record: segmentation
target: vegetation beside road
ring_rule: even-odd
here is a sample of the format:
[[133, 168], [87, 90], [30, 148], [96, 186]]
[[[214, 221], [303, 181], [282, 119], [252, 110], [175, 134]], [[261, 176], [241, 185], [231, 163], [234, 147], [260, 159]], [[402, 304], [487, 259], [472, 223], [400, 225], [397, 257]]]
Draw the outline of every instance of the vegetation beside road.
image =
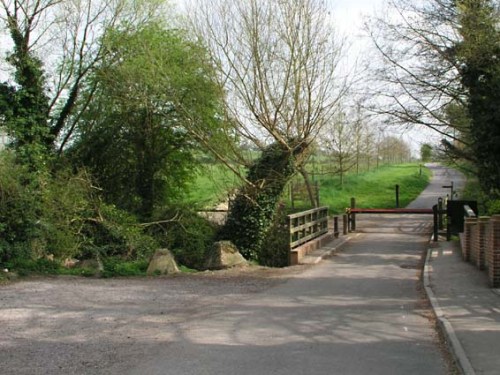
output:
[[[395, 184], [400, 185], [400, 207], [404, 207], [417, 197], [428, 184], [431, 176], [430, 170], [417, 163], [404, 163], [406, 164], [384, 165], [375, 169], [358, 173], [352, 172], [343, 177], [344, 181], [342, 185], [338, 175], [328, 174], [316, 175], [315, 179], [320, 185], [320, 205], [327, 205], [332, 213], [341, 213], [349, 206], [351, 197], [356, 197], [357, 207], [368, 208], [390, 208], [395, 207]], [[227, 199], [227, 190], [236, 186], [229, 173], [221, 166], [212, 165], [202, 169], [195, 182], [191, 186], [189, 202], [208, 202], [213, 204], [218, 201]], [[310, 208], [310, 203], [306, 201], [295, 202], [295, 209], [305, 209]], [[284, 201], [291, 205], [285, 192]], [[295, 181], [300, 183], [300, 177], [296, 176]]]
[[[205, 250], [212, 240], [216, 229], [203, 219], [184, 213], [179, 222], [164, 224], [152, 227], [143, 234], [136, 231], [137, 225], [129, 218], [128, 230], [124, 233], [114, 232], [114, 238], [101, 232], [102, 244], [95, 243], [81, 244], [90, 251], [99, 252], [103, 258], [103, 270], [99, 271], [94, 267], [64, 268], [60, 262], [53, 262], [44, 257], [32, 258], [27, 251], [26, 256], [16, 257], [2, 263], [2, 268], [15, 269], [20, 275], [39, 274], [54, 275], [54, 274], [109, 277], [116, 276], [146, 276], [147, 260], [154, 248], [162, 245], [154, 240], [167, 228], [170, 238], [162, 244], [172, 249], [183, 266], [181, 270], [186, 271], [201, 267]], [[321, 186], [321, 204], [329, 206], [332, 213], [342, 213], [349, 205], [351, 196], [356, 198], [358, 207], [375, 207], [386, 208], [395, 206], [395, 185], [400, 184], [400, 206], [403, 207], [415, 198], [427, 186], [430, 176], [430, 170], [417, 164], [385, 165], [370, 171], [347, 174], [341, 187], [339, 176], [331, 175], [316, 176]], [[236, 185], [236, 178], [223, 166], [215, 164], [206, 164], [199, 172], [186, 195], [189, 206], [206, 207], [214, 204], [219, 200], [227, 198], [228, 194]], [[120, 255], [119, 247], [135, 241], [136, 245], [149, 245], [132, 259], [128, 259]], [[278, 248], [284, 239], [270, 236], [266, 241], [272, 248]], [[284, 266], [283, 262], [270, 254], [264, 264]], [[296, 209], [310, 209], [310, 203], [303, 201], [296, 204]], [[165, 212], [166, 217], [175, 217], [176, 211]], [[59, 257], [74, 256], [69, 252]], [[123, 218], [109, 217], [113, 220], [124, 220]], [[286, 202], [287, 198], [286, 194], [282, 198]], [[57, 242], [50, 246], [58, 246]], [[70, 238], [72, 233], [66, 233]]]
[[321, 188], [321, 196], [322, 204], [329, 206], [331, 211], [335, 213], [341, 213], [345, 207], [349, 206], [351, 197], [356, 197], [356, 206], [362, 208], [395, 208], [395, 184], [399, 185], [400, 189], [400, 207], [404, 207], [416, 198], [425, 188], [428, 185], [431, 173], [427, 168], [423, 167], [421, 176], [419, 164], [402, 164], [400, 165], [391, 165], [385, 166], [373, 171], [361, 173], [359, 175], [353, 174], [347, 176], [345, 186], [339, 189], [336, 179], [330, 179], [320, 180]]
[[478, 205], [479, 215], [496, 215], [500, 214], [500, 199], [493, 199], [482, 191], [478, 176], [471, 170], [471, 166], [464, 163], [458, 163], [451, 166], [458, 169], [466, 175], [466, 183], [460, 199], [467, 200], [477, 201]]

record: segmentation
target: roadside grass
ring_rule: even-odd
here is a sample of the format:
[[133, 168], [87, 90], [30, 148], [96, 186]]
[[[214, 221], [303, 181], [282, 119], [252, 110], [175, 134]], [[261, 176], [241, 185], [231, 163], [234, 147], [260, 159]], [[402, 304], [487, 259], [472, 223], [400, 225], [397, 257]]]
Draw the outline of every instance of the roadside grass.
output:
[[346, 174], [343, 186], [341, 186], [339, 177], [323, 176], [319, 179], [320, 191], [320, 204], [328, 206], [331, 212], [335, 214], [339, 214], [344, 212], [346, 208], [350, 206], [350, 201], [353, 196], [356, 200], [356, 206], [360, 208], [392, 208], [396, 207], [395, 185], [400, 185], [400, 207], [404, 207], [416, 198], [428, 184], [431, 176], [430, 170], [424, 167], [421, 168], [423, 174], [420, 174], [420, 164], [403, 164], [397, 165], [383, 166], [375, 170], [358, 174]]
[[103, 277], [132, 276], [147, 276], [146, 271], [149, 263], [148, 260], [142, 260], [128, 261], [115, 257], [103, 258], [103, 266], [104, 270], [101, 272], [95, 268], [89, 267], [80, 267], [76, 266], [71, 268], [64, 267], [61, 263], [44, 258], [36, 259], [18, 259], [13, 262], [8, 262], [4, 265], [8, 270], [13, 270], [20, 276], [43, 275], [68, 275], [90, 277], [98, 276]]
[[[345, 176], [343, 186], [341, 186], [339, 177], [330, 175], [317, 175], [315, 179], [319, 181], [320, 189], [320, 204], [328, 206], [331, 212], [336, 214], [343, 213], [346, 207], [349, 207], [351, 197], [355, 197], [357, 207], [364, 208], [395, 208], [395, 184], [400, 185], [400, 207], [404, 207], [417, 197], [424, 188], [428, 185], [431, 174], [430, 170], [415, 163], [396, 165], [386, 165], [374, 170], [357, 174], [352, 173]], [[239, 185], [239, 181], [230, 170], [221, 165], [207, 164], [200, 172], [195, 180], [190, 186], [190, 190], [187, 199], [187, 203], [200, 208], [206, 208], [214, 205], [218, 202], [227, 199], [228, 191], [235, 188]], [[310, 203], [306, 201], [295, 202], [295, 210], [310, 208]], [[299, 176], [296, 181], [300, 181]]]

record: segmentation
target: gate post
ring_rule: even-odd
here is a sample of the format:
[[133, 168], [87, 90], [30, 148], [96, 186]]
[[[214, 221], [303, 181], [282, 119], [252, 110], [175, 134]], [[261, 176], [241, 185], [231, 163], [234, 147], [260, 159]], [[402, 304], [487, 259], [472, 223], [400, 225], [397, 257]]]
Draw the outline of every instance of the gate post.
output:
[[442, 230], [443, 228], [443, 217], [442, 213], [443, 209], [443, 200], [440, 196], [440, 198], [438, 198], [438, 211], [439, 225], [439, 229]]
[[438, 241], [438, 205], [434, 205], [432, 209], [433, 209], [433, 241], [436, 242]]
[[451, 222], [452, 218], [450, 214], [447, 213], [446, 233], [446, 241], [450, 241], [451, 239]]
[[400, 188], [399, 184], [396, 184], [395, 186], [396, 202], [396, 208], [399, 208], [399, 200]]
[[337, 238], [339, 237], [339, 229], [338, 216], [334, 216], [333, 218], [334, 222], [334, 237]]
[[345, 214], [341, 217], [343, 217], [343, 235], [347, 235], [348, 231], [348, 216], [349, 215]]

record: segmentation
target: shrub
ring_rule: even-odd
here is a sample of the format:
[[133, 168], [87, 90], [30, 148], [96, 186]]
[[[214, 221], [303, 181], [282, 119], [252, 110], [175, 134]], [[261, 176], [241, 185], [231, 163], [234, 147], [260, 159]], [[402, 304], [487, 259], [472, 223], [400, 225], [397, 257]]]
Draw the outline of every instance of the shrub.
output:
[[157, 223], [153, 224], [149, 226], [149, 231], [162, 246], [171, 250], [175, 257], [177, 262], [190, 268], [201, 270], [204, 266], [207, 249], [213, 244], [216, 230], [215, 226], [207, 220], [188, 208], [182, 207], [166, 209], [158, 218]]
[[[134, 216], [105, 203], [100, 198], [101, 191], [92, 184], [91, 178], [85, 170], [75, 172], [63, 167], [58, 167], [58, 171], [53, 173], [31, 172], [15, 163], [13, 155], [4, 151], [0, 156], [0, 264], [14, 260], [37, 261], [51, 255], [58, 261], [69, 257], [82, 259], [86, 258], [119, 256], [125, 260], [147, 259], [158, 246], [152, 237], [146, 235]], [[20, 267], [31, 268], [17, 262]]]
[[40, 207], [39, 190], [36, 186], [29, 178], [27, 169], [15, 163], [13, 154], [4, 150], [0, 155], [0, 263], [16, 257], [29, 257], [31, 253], [31, 243], [36, 236], [37, 230], [37, 224], [40, 212]]
[[84, 230], [86, 235], [89, 239], [85, 245], [84, 249], [86, 257], [90, 257], [94, 256], [98, 253], [101, 257], [115, 257], [119, 256], [123, 259], [134, 260], [148, 259], [159, 246], [157, 242], [150, 236], [144, 232], [144, 228], [140, 225], [134, 216], [112, 205], [100, 203], [95, 219], [89, 220]]
[[494, 200], [491, 200], [487, 202], [487, 209], [488, 215], [496, 215], [500, 214], [500, 200], [498, 199]]

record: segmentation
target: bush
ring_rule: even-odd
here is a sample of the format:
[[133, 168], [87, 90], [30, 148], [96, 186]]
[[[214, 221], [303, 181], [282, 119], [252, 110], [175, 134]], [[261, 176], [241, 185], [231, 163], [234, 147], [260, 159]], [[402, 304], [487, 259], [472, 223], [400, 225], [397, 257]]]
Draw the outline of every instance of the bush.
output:
[[40, 207], [39, 190], [36, 185], [29, 179], [29, 175], [27, 169], [15, 163], [13, 154], [4, 150], [0, 155], [0, 262], [4, 262], [16, 257], [30, 257], [32, 242], [36, 237], [37, 229], [37, 225], [40, 213]]
[[488, 215], [496, 215], [500, 214], [500, 200], [498, 199], [494, 200], [491, 200], [487, 202], [487, 209]]
[[144, 232], [144, 228], [140, 225], [134, 216], [112, 205], [101, 203], [95, 219], [89, 220], [84, 228], [84, 232], [88, 240], [85, 244], [83, 258], [94, 257], [98, 254], [103, 258], [110, 257], [120, 257], [125, 260], [141, 260], [148, 259], [160, 245], [150, 236]]
[[33, 268], [27, 264], [23, 265], [18, 261], [35, 262], [51, 254], [56, 261], [68, 258], [94, 258], [98, 255], [102, 257], [119, 256], [125, 260], [148, 259], [158, 246], [152, 237], [146, 235], [134, 216], [105, 203], [100, 198], [101, 191], [93, 185], [90, 177], [84, 170], [75, 173], [63, 167], [58, 168], [58, 173], [30, 172], [14, 162], [14, 157], [8, 152], [3, 152], [0, 156], [0, 263], [16, 261], [19, 267]]
[[214, 225], [207, 220], [188, 208], [180, 207], [165, 210], [157, 219], [158, 223], [150, 225], [149, 229], [149, 233], [154, 236], [161, 246], [170, 249], [174, 255], [177, 262], [187, 267], [199, 270], [203, 269], [207, 250], [213, 243], [216, 229]]

